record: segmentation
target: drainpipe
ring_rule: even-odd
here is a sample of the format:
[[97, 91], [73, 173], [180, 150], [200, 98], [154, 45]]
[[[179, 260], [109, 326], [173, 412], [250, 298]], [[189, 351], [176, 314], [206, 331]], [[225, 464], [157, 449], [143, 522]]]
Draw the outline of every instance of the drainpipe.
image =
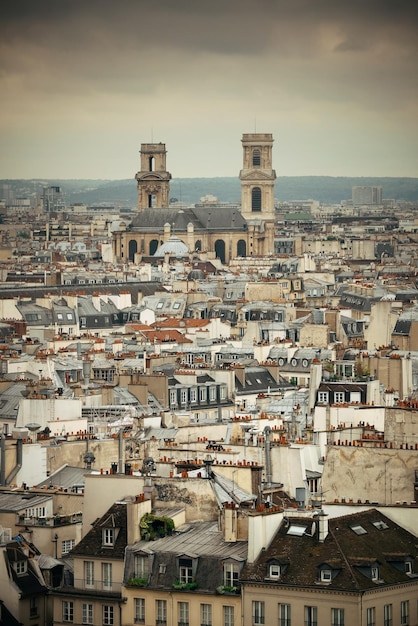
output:
[[6, 460], [5, 458], [6, 446], [6, 442], [4, 434], [0, 434], [1, 452], [1, 456], [0, 477], [0, 485], [4, 486], [6, 484], [5, 477]]
[[271, 455], [271, 445], [270, 441], [271, 431], [271, 427], [267, 425], [264, 429], [265, 441], [265, 452], [266, 474], [266, 484], [267, 488], [270, 488], [272, 483], [272, 478]]
[[5, 480], [5, 485], [9, 485], [16, 476], [22, 467], [23, 449], [23, 444], [22, 439], [16, 439], [16, 465], [15, 467]]
[[120, 474], [124, 473], [123, 466], [123, 456], [124, 458], [123, 449], [124, 444], [123, 437], [123, 428], [120, 428], [119, 433], [119, 443], [118, 450], [119, 448], [118, 461], [118, 473]]

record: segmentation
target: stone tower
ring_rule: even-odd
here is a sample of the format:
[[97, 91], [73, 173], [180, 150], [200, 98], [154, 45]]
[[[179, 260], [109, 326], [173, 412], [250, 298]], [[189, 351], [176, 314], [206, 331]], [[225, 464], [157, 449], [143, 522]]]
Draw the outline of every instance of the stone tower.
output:
[[276, 177], [276, 173], [272, 166], [272, 158], [273, 138], [271, 133], [249, 133], [242, 136], [243, 155], [243, 168], [240, 172], [241, 190], [241, 216], [246, 220], [248, 229], [248, 255], [271, 255], [274, 251], [275, 210], [274, 205], [274, 185]]
[[169, 206], [169, 193], [171, 174], [166, 171], [166, 148], [165, 144], [159, 143], [153, 144], [141, 144], [141, 170], [135, 174], [135, 179], [137, 180], [138, 200], [138, 210], [140, 211], [146, 208], [163, 208]]
[[272, 156], [273, 138], [271, 133], [252, 133], [243, 135], [242, 141], [243, 149], [243, 168], [240, 172], [241, 188], [241, 211], [244, 218], [248, 220], [255, 219], [261, 219], [274, 220], [274, 184], [276, 177], [276, 173], [272, 166]]

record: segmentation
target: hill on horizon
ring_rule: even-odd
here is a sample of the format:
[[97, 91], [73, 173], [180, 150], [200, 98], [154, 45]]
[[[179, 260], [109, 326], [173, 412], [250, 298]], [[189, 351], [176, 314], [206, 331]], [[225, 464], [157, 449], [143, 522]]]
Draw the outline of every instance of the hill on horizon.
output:
[[[314, 176], [288, 177], [284, 176], [276, 178], [275, 187], [275, 197], [282, 201], [297, 201], [314, 200], [324, 203], [338, 203], [344, 200], [351, 199], [353, 186], [366, 186], [375, 185], [382, 186], [383, 198], [411, 202], [418, 202], [418, 178], [384, 177], [346, 177]], [[115, 204], [135, 207], [137, 203], [137, 191], [135, 179], [115, 180], [91, 180], [39, 179], [25, 180], [1, 180], [1, 184], [8, 184], [16, 193], [29, 195], [42, 192], [42, 186], [57, 185], [62, 187], [66, 204], [80, 203], [89, 204]], [[198, 203], [201, 197], [209, 194], [216, 196], [220, 202], [238, 202], [241, 196], [240, 182], [237, 177], [219, 177], [217, 178], [180, 178], [172, 180], [170, 184], [170, 197], [189, 204]]]

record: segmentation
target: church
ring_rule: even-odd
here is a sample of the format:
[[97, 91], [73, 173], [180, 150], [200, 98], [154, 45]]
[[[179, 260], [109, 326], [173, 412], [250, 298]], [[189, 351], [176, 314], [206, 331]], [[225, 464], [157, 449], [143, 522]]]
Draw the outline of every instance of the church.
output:
[[273, 136], [268, 133], [252, 133], [242, 135], [243, 165], [239, 175], [241, 183], [241, 208], [230, 206], [199, 206], [184, 208], [169, 206], [171, 174], [166, 169], [166, 146], [162, 143], [141, 144], [140, 170], [136, 175], [138, 195], [138, 212], [126, 229], [114, 233], [113, 244], [115, 258], [119, 261], [134, 261], [139, 258], [155, 256], [158, 251], [173, 235], [184, 243], [189, 254], [205, 252], [210, 259], [219, 258], [222, 263], [228, 263], [234, 258], [239, 257], [272, 255], [274, 251], [274, 226], [275, 220], [274, 195], [275, 171], [272, 167]]

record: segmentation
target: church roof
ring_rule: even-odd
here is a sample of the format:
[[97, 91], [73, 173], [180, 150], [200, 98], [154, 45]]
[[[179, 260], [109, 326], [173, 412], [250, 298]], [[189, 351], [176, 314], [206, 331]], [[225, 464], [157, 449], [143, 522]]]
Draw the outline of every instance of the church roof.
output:
[[159, 230], [163, 231], [166, 223], [170, 224], [174, 232], [187, 232], [187, 225], [191, 223], [196, 231], [207, 230], [234, 230], [241, 231], [245, 229], [246, 225], [246, 221], [242, 216], [239, 210], [235, 206], [227, 207], [222, 207], [206, 207], [172, 208], [148, 208], [141, 210], [137, 216], [133, 219], [129, 229], [134, 230]]

